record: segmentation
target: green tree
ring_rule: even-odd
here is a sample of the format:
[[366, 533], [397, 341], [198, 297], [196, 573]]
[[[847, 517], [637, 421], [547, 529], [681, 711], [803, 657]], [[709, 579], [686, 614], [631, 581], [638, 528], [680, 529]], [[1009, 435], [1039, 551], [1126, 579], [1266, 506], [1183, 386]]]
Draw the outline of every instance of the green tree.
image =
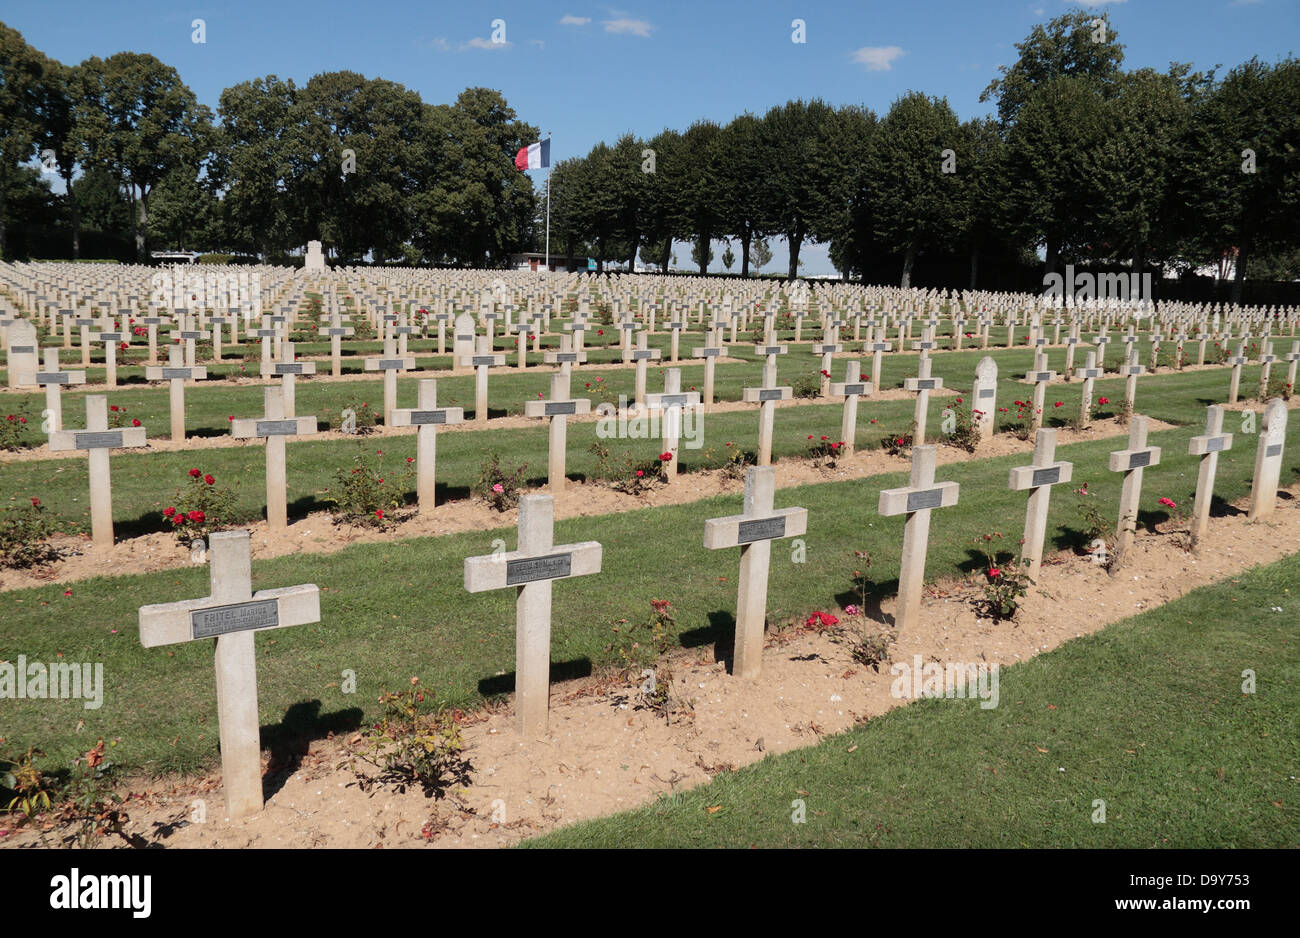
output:
[[797, 277], [799, 255], [802, 244], [832, 212], [842, 208], [837, 199], [839, 176], [836, 158], [827, 152], [827, 141], [834, 137], [834, 110], [818, 99], [808, 102], [797, 100], [770, 109], [763, 117], [761, 134], [763, 157], [767, 170], [761, 181], [764, 202], [771, 217], [772, 233], [784, 234], [789, 250], [788, 278]]
[[135, 210], [131, 216], [137, 259], [145, 260], [150, 192], [170, 173], [183, 169], [197, 175], [200, 164], [210, 151], [211, 113], [181, 80], [176, 70], [150, 55], [122, 52], [103, 60], [93, 57], [81, 64], [82, 98], [77, 109], [78, 136], [85, 142], [88, 162], [108, 167], [129, 190]]
[[752, 253], [751, 257], [755, 271], [759, 271], [772, 260], [773, 254], [767, 239], [761, 236], [754, 241], [751, 249]]
[[18, 31], [0, 22], [0, 260], [8, 256], [7, 234], [10, 212], [8, 200], [19, 166], [31, 158], [40, 133], [39, 120], [41, 85], [44, 68], [44, 56], [28, 44]]
[[707, 266], [712, 257], [711, 240], [723, 227], [723, 189], [720, 170], [721, 155], [719, 143], [721, 131], [717, 124], [707, 121], [696, 121], [682, 136], [681, 171], [675, 174], [681, 193], [681, 233], [690, 235], [695, 245], [691, 256], [701, 275], [707, 273]]
[[724, 267], [729, 273], [736, 259], [729, 242], [728, 241], [721, 258]]

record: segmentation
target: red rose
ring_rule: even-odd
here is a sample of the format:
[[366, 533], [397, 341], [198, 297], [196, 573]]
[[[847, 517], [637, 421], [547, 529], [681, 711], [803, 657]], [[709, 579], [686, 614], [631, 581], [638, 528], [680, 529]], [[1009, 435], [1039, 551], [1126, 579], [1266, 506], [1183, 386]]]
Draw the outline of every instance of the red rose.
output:
[[988, 576], [991, 578], [997, 578], [1001, 576], [1002, 571], [997, 568], [991, 568], [988, 572]]
[[41, 504], [39, 498], [33, 497], [31, 499], [31, 504], [35, 507], [39, 507]]
[[132, 423], [132, 427], [141, 427], [141, 421], [137, 418], [133, 418]]
[[204, 476], [204, 482], [209, 486], [215, 484], [215, 478], [209, 474]]
[[188, 473], [190, 477], [194, 478], [198, 478], [202, 474], [200, 469], [196, 468], [192, 468]]
[[384, 511], [381, 509], [377, 509], [375, 514], [378, 519], [384, 519]]
[[197, 523], [202, 523], [205, 519], [205, 513], [200, 510], [192, 510], [186, 516], [189, 521]]
[[167, 507], [163, 512], [164, 517], [170, 518], [176, 513], [176, 509], [173, 507]]
[[671, 452], [665, 452], [660, 454], [659, 458], [661, 462], [669, 462], [673, 459]]
[[173, 524], [177, 525], [181, 524], [185, 520], [183, 514], [177, 512], [171, 519]]
[[636, 471], [636, 477], [640, 477], [644, 476], [644, 471], [639, 469], [637, 470]]
[[117, 405], [110, 405], [109, 410], [112, 412], [117, 412], [119, 409]]

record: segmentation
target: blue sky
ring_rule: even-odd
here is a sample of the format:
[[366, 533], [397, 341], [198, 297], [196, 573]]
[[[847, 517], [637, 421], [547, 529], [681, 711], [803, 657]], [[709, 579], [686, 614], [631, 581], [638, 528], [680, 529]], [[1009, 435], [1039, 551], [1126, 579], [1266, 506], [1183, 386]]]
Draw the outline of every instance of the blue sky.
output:
[[[834, 104], [864, 104], [882, 115], [899, 95], [911, 89], [946, 98], [962, 120], [992, 111], [978, 96], [1033, 26], [1076, 6], [1107, 12], [1125, 47], [1126, 67], [1166, 67], [1170, 61], [1188, 61], [1198, 68], [1229, 67], [1256, 55], [1267, 60], [1300, 52], [1300, 0], [1115, 0], [1066, 3], [1059, 0], [906, 0], [830, 3], [811, 0], [591, 3], [579, 0], [560, 2], [240, 2], [9, 2], [0, 19], [23, 33], [28, 42], [66, 64], [121, 51], [149, 52], [176, 68], [201, 101], [215, 109], [223, 87], [270, 73], [304, 83], [317, 72], [347, 69], [400, 82], [433, 103], [450, 101], [467, 85], [500, 89], [521, 118], [553, 134], [552, 160], [583, 154], [598, 140], [611, 141], [626, 130], [647, 137], [666, 127], [682, 129], [701, 117], [723, 122], [746, 109], [757, 113], [793, 97], [820, 97]], [[823, 246], [804, 246], [805, 273], [832, 274]], [[791, 42], [794, 19], [804, 20], [806, 43]], [[205, 43], [192, 42], [194, 19], [205, 22]], [[504, 20], [504, 43], [493, 43], [494, 20]], [[777, 247], [772, 267], [784, 268], [785, 250]], [[689, 263], [689, 249], [678, 249], [678, 263]]]

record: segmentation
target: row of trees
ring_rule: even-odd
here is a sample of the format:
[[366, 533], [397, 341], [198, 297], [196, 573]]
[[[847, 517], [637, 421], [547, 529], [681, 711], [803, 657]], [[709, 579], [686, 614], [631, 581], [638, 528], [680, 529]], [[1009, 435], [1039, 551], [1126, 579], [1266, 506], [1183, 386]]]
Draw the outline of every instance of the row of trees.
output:
[[[99, 232], [130, 232], [136, 257], [143, 260], [151, 244], [275, 256], [319, 237], [341, 258], [406, 259], [492, 264], [533, 243], [537, 200], [530, 179], [512, 166], [517, 148], [537, 139], [537, 128], [520, 121], [498, 91], [470, 87], [452, 105], [430, 105], [402, 85], [349, 72], [320, 73], [303, 86], [270, 75], [223, 90], [216, 115], [198, 101], [174, 69], [150, 55], [122, 53], [68, 67], [27, 44], [19, 33], [0, 22], [0, 256], [6, 256], [11, 223], [67, 227], [73, 256], [81, 256], [83, 227]], [[47, 183], [61, 177], [64, 194], [56, 197]]]
[[831, 260], [844, 275], [879, 272], [884, 258], [906, 287], [918, 255], [968, 259], [970, 286], [977, 286], [981, 257], [1031, 265], [1040, 249], [1051, 272], [1065, 262], [1188, 270], [1234, 258], [1237, 284], [1247, 273], [1300, 277], [1300, 61], [1245, 62], [1218, 78], [1175, 63], [1167, 71], [1123, 70], [1123, 48], [1105, 16], [1074, 10], [1040, 27], [1018, 45], [1019, 59], [990, 84], [982, 99], [996, 102], [997, 116], [960, 121], [945, 100], [913, 92], [900, 97], [882, 119], [862, 107], [833, 107], [819, 100], [787, 102], [760, 116], [742, 114], [723, 127], [707, 120], [642, 141], [629, 134], [557, 166], [552, 182], [554, 231], [571, 251], [585, 244], [597, 259], [631, 261], [636, 255], [666, 266], [672, 238], [696, 241], [692, 257], [704, 272], [710, 238], [738, 241], [745, 274], [754, 238], [780, 235], [790, 244], [789, 276], [796, 276], [800, 248], [808, 241], [828, 243]]

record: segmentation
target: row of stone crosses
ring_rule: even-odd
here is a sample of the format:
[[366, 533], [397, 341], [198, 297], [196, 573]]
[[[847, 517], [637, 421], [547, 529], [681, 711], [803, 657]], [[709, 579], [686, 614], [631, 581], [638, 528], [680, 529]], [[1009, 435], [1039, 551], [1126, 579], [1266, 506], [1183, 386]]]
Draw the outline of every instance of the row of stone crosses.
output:
[[[213, 533], [209, 544], [210, 590], [208, 597], [140, 607], [140, 639], [145, 648], [213, 638], [223, 776], [229, 816], [256, 814], [263, 806], [254, 632], [320, 621], [319, 589], [311, 584], [251, 592], [250, 537], [246, 530]], [[467, 558], [464, 562], [464, 587], [470, 594], [512, 588], [516, 589], [515, 725], [526, 741], [546, 733], [549, 705], [552, 586], [554, 581], [601, 573], [603, 549], [599, 541], [554, 544], [554, 496], [530, 493], [519, 498], [517, 550]], [[774, 469], [768, 465], [747, 470], [742, 514], [706, 520], [702, 542], [705, 549], [740, 549], [732, 673], [739, 680], [753, 679], [760, 674], [772, 541], [806, 534], [809, 512], [801, 507], [776, 508]], [[906, 632], [919, 621], [932, 511], [958, 504], [959, 484], [935, 480], [936, 446], [914, 447], [909, 485], [879, 491], [877, 511], [883, 516], [905, 516], [895, 628]], [[1055, 460], [1056, 430], [1038, 429], [1032, 464], [1010, 469], [1009, 488], [1028, 492], [1022, 555], [1028, 577], [1036, 578], [1041, 564], [1051, 487], [1072, 480], [1072, 463]], [[1127, 448], [1110, 453], [1109, 469], [1123, 473], [1116, 552], [1118, 564], [1133, 544], [1144, 469], [1160, 464], [1161, 448], [1147, 445], [1147, 417], [1135, 416]], [[1263, 519], [1274, 511], [1281, 471], [1287, 410], [1279, 398], [1267, 407], [1257, 450], [1249, 517]], [[1233, 436], [1222, 432], [1223, 407], [1209, 406], [1205, 434], [1192, 438], [1188, 451], [1201, 457], [1192, 528], [1197, 547], [1204, 541], [1219, 454], [1232, 448]], [[107, 450], [97, 446], [91, 453], [106, 459]]]

